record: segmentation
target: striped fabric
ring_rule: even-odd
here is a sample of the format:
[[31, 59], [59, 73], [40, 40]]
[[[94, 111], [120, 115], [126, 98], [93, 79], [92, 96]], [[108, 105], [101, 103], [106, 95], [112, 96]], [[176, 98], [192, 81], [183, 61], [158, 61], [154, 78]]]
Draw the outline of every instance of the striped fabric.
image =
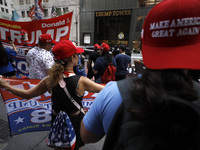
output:
[[50, 131], [49, 136], [47, 142], [47, 146], [57, 148], [71, 148], [71, 150], [74, 150], [76, 142], [76, 137], [75, 132], [69, 117], [68, 116], [64, 111], [60, 111], [56, 117], [55, 121], [54, 122]]

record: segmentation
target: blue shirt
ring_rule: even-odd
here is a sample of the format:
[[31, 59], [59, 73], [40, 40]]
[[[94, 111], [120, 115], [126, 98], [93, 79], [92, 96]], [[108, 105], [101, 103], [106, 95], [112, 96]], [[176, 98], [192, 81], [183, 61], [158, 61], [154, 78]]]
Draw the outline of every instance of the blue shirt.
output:
[[[96, 74], [96, 79], [98, 80], [104, 73], [108, 65], [106, 61], [105, 61], [103, 57], [98, 57], [94, 65], [93, 69], [99, 72]], [[117, 66], [116, 63], [115, 59], [113, 58], [112, 57], [112, 62], [115, 67]]]
[[117, 65], [116, 75], [127, 75], [128, 71], [128, 63], [129, 65], [131, 61], [131, 57], [125, 54], [118, 54], [118, 56], [117, 54], [115, 58]]
[[[10, 60], [8, 63], [8, 65], [0, 67], [0, 74], [3, 74], [8, 73], [14, 71], [15, 71], [15, 69], [12, 64]], [[8, 58], [9, 61], [11, 58], [10, 56], [16, 56], [17, 55], [16, 51], [12, 50], [8, 48], [5, 48]]]
[[95, 134], [97, 134], [101, 135], [107, 133], [110, 126], [112, 120], [117, 110], [122, 102], [123, 101], [117, 85], [117, 82], [115, 81], [111, 81], [102, 89], [95, 99], [93, 104], [90, 109], [86, 114], [83, 119], [83, 122], [87, 130]]

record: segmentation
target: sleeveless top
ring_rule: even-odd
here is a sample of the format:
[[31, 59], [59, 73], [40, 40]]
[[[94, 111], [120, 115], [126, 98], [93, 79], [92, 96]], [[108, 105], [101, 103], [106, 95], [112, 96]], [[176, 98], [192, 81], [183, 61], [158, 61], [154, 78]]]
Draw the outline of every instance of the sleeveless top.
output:
[[[78, 111], [78, 109], [70, 100], [64, 91], [64, 89], [59, 86], [61, 85], [57, 84], [52, 90], [52, 109], [58, 113], [60, 110], [64, 111], [68, 114], [73, 113], [77, 111]], [[71, 95], [80, 106], [82, 106], [82, 100], [83, 96], [81, 96], [81, 97], [77, 95], [75, 90], [76, 90], [78, 82], [80, 78], [80, 76], [75, 75], [70, 77], [64, 78], [65, 83], [66, 81], [66, 86], [68, 90]]]

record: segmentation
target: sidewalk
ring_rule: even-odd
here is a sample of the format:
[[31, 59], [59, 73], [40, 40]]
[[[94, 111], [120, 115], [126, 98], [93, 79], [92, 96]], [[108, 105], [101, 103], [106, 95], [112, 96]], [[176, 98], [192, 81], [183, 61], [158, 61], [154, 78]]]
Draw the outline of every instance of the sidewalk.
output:
[[[45, 131], [33, 132], [25, 133], [17, 135], [10, 137], [9, 130], [7, 115], [6, 109], [2, 98], [0, 94], [0, 111], [1, 109], [0, 118], [0, 150], [53, 150], [53, 148], [50, 148], [46, 146], [46, 142], [49, 131]], [[82, 150], [100, 150], [102, 149], [102, 145], [104, 141], [104, 137], [102, 140], [97, 143], [93, 144], [88, 144], [83, 147]]]
[[48, 148], [46, 145], [46, 141], [49, 131], [31, 132], [18, 135], [17, 135], [10, 137], [9, 133], [9, 129], [7, 115], [5, 106], [1, 96], [0, 94], [0, 111], [1, 109], [0, 118], [0, 150], [39, 150], [53, 150], [52, 148]]

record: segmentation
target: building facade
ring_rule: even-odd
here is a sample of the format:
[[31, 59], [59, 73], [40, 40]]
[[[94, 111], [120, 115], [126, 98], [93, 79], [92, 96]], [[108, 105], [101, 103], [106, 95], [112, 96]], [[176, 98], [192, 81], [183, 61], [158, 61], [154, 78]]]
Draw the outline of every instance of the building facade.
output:
[[96, 43], [100, 44], [104, 42], [109, 44], [111, 46], [123, 44], [127, 45], [131, 49], [140, 49], [141, 42], [140, 41], [140, 35], [142, 27], [144, 21], [146, 16], [151, 9], [162, 0], [80, 0], [80, 45], [93, 45]]
[[[70, 35], [70, 40], [77, 42], [78, 45], [93, 45], [96, 43], [100, 44], [104, 42], [109, 44], [111, 47], [115, 45], [125, 44], [131, 49], [140, 49], [141, 42], [140, 41], [140, 35], [143, 23], [146, 16], [151, 9], [162, 0], [42, 0], [42, 4], [44, 11], [44, 15], [45, 19], [50, 18], [51, 14], [52, 6], [55, 6], [58, 15], [62, 15], [73, 11], [73, 15], [72, 19]], [[10, 20], [14, 9], [22, 17], [17, 21], [32, 21], [28, 15], [31, 9], [34, 4], [34, 0], [0, 0], [0, 4], [1, 8], [0, 18]]]
[[[71, 22], [70, 40], [79, 43], [79, 16], [79, 0], [42, 0], [42, 4], [44, 11], [44, 18], [46, 19], [51, 18], [51, 14], [52, 6], [55, 6], [58, 16], [63, 15], [70, 12], [73, 12], [72, 23]], [[14, 7], [17, 12], [21, 17], [18, 21], [23, 21], [21, 22], [27, 21], [31, 21], [31, 19], [28, 15], [31, 9], [34, 4], [34, 0], [13, 0]]]
[[0, 18], [4, 19], [9, 20], [11, 19], [13, 11], [14, 11], [13, 7], [13, 3], [12, 0], [0, 0]]

